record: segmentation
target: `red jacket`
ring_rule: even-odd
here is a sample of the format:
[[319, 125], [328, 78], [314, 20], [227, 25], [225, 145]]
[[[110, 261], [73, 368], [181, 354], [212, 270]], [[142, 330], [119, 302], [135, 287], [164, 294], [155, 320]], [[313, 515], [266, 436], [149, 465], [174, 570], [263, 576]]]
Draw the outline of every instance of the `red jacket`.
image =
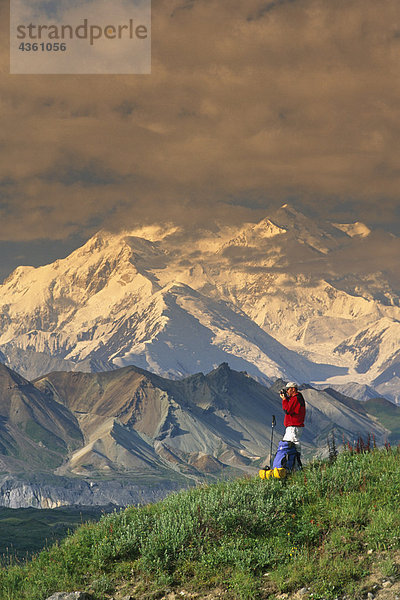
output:
[[289, 398], [282, 398], [282, 407], [285, 413], [284, 424], [285, 427], [291, 426], [300, 427], [304, 427], [304, 422], [306, 411], [304, 398], [300, 392], [295, 392], [297, 393]]

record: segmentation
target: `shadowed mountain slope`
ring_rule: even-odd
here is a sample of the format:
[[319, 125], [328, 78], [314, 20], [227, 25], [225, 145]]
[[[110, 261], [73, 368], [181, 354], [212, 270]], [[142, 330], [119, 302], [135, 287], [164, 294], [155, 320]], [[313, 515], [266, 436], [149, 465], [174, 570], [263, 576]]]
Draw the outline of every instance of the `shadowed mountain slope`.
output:
[[82, 445], [83, 439], [77, 420], [68, 408], [47, 397], [31, 383], [0, 363], [0, 470], [7, 471], [13, 471], [40, 470], [47, 467], [53, 469], [62, 464], [67, 454]]
[[[35, 381], [35, 386], [51, 399], [64, 405], [76, 415], [86, 440], [90, 444], [112, 430], [117, 444], [119, 439], [114, 426], [116, 419], [124, 431], [137, 432], [146, 443], [152, 444], [159, 457], [181, 469], [183, 465], [198, 461], [199, 453], [219, 461], [222, 471], [223, 465], [246, 468], [268, 453], [272, 415], [276, 415], [278, 423], [275, 436], [283, 435], [283, 415], [278, 390], [280, 381], [269, 389], [244, 373], [231, 370], [226, 362], [206, 375], [200, 373], [179, 381], [167, 379], [132, 366], [105, 373], [52, 373]], [[340, 395], [309, 388], [303, 390], [307, 405], [307, 424], [304, 435], [304, 452], [310, 456], [317, 448], [325, 445], [327, 435], [333, 428], [340, 438], [352, 439], [359, 434], [366, 437], [373, 429], [378, 440], [382, 442], [389, 431], [365, 411], [364, 404], [356, 401], [351, 405], [340, 399]]]
[[[278, 393], [283, 383], [280, 379], [269, 389], [245, 373], [232, 370], [226, 362], [207, 374], [199, 373], [181, 380], [170, 380], [137, 367], [131, 366], [102, 373], [54, 372], [40, 378], [32, 383], [0, 364], [0, 462], [4, 473], [39, 473], [57, 475], [59, 482], [44, 500], [35, 500], [36, 505], [54, 506], [93, 495], [102, 488], [101, 498], [115, 499], [114, 488], [92, 486], [93, 481], [121, 482], [122, 488], [133, 485], [131, 492], [122, 494], [121, 498], [137, 497], [138, 488], [155, 490], [160, 485], [165, 490], [206, 480], [231, 477], [243, 472], [254, 473], [267, 462], [270, 447], [272, 415], [276, 415], [275, 446], [284, 433], [283, 414]], [[393, 441], [398, 437], [399, 408], [388, 402], [370, 401], [360, 402], [331, 390], [320, 391], [305, 385], [303, 391], [307, 407], [307, 420], [302, 442], [303, 458], [326, 452], [326, 438], [333, 430], [338, 443], [374, 434], [377, 444], [382, 445], [388, 437]], [[76, 493], [63, 494], [59, 491], [66, 481], [77, 487]], [[12, 486], [14, 496], [23, 495], [16, 483], [3, 482], [1, 489]], [[36, 489], [25, 493], [36, 499], [41, 495]]]

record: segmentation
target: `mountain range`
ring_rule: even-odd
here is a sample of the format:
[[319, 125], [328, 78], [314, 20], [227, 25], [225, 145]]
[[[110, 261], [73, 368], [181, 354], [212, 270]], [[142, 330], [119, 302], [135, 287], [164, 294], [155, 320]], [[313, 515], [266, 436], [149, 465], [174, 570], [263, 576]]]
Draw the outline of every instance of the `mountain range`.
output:
[[[11, 507], [34, 506], [45, 508], [69, 504], [127, 504], [158, 499], [172, 490], [206, 481], [231, 477], [244, 472], [254, 474], [269, 461], [272, 415], [276, 416], [277, 424], [274, 430], [274, 447], [283, 434], [283, 416], [278, 392], [283, 383], [280, 379], [268, 388], [245, 373], [232, 370], [226, 362], [207, 374], [198, 373], [179, 380], [168, 379], [133, 366], [100, 373], [52, 372], [31, 382], [0, 364], [0, 504]], [[302, 442], [302, 454], [305, 459], [326, 451], [327, 437], [333, 434], [338, 444], [373, 434], [377, 445], [400, 440], [400, 408], [383, 399], [360, 402], [333, 390], [319, 390], [306, 385], [302, 392], [306, 400], [307, 420]]]
[[[312, 219], [286, 204], [260, 222], [239, 227], [221, 227], [214, 232], [198, 232], [190, 237], [175, 227], [151, 227], [120, 233], [100, 232], [66, 258], [38, 268], [20, 266], [0, 285], [0, 360], [30, 380], [53, 370], [99, 372], [133, 364], [161, 376], [178, 379], [200, 371], [208, 372], [223, 362], [267, 384], [279, 378], [341, 386], [369, 386], [375, 394], [397, 401], [399, 397], [400, 371], [400, 276], [392, 258], [400, 247], [400, 238], [372, 230], [362, 223], [330, 223]], [[387, 263], [378, 262], [376, 249], [384, 244], [388, 254]]]

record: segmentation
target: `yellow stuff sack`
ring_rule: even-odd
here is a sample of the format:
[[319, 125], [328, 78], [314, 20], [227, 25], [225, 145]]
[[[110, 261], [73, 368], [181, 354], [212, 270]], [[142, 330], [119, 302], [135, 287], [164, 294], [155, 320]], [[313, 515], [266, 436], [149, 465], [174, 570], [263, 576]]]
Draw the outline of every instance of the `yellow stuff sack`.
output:
[[269, 469], [263, 469], [259, 471], [259, 477], [262, 479], [268, 479], [273, 476], [273, 470]]
[[274, 478], [283, 479], [286, 477], [287, 471], [285, 468], [274, 468], [273, 473]]
[[285, 468], [276, 468], [272, 469], [261, 469], [259, 472], [259, 477], [262, 479], [268, 479], [272, 477], [280, 479], [284, 479], [286, 476], [287, 472]]

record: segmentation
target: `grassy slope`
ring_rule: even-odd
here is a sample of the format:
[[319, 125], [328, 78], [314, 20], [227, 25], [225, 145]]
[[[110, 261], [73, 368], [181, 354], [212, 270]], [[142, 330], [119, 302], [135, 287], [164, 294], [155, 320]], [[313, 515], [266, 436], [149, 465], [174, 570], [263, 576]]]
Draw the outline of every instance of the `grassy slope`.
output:
[[400, 455], [398, 451], [376, 450], [359, 456], [345, 451], [334, 464], [315, 462], [283, 483], [278, 480], [243, 479], [206, 486], [172, 495], [160, 503], [105, 516], [99, 523], [84, 525], [59, 545], [43, 552], [25, 566], [14, 566], [0, 572], [0, 599], [43, 600], [55, 591], [85, 589], [93, 593], [96, 599], [129, 594], [134, 598], [160, 597], [151, 593], [168, 589], [204, 590], [218, 586], [225, 590], [224, 597], [245, 599], [270, 598], [281, 592], [311, 587], [312, 598], [336, 598], [345, 593], [354, 600], [366, 594], [365, 578], [379, 559], [384, 564], [386, 573], [397, 575], [393, 559], [400, 545]]

